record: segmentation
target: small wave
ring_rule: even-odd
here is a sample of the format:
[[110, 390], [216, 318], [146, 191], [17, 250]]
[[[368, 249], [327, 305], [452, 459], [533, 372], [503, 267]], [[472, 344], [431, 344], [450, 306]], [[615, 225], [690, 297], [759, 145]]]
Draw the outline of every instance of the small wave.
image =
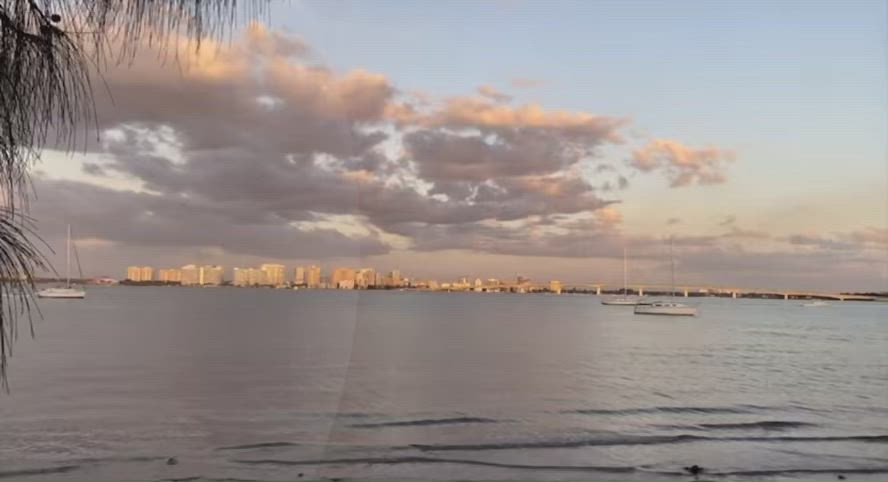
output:
[[674, 413], [678, 414], [682, 413], [701, 414], [748, 414], [768, 407], [750, 406], [718, 407], [704, 407], [668, 406], [648, 407], [621, 409], [583, 409], [569, 410], [562, 413], [570, 413], [586, 415], [633, 415], [653, 413]]
[[300, 445], [296, 443], [290, 442], [286, 442], [279, 441], [275, 442], [268, 442], [221, 447], [214, 449], [219, 451], [228, 450], [246, 450], [266, 448], [284, 447], [288, 447]]
[[160, 479], [156, 482], [189, 482], [196, 481], [219, 482], [260, 482], [256, 479], [232, 478], [208, 477], [200, 475], [196, 476], [192, 476], [176, 478]]
[[250, 460], [236, 460], [235, 462], [254, 465], [275, 465], [298, 466], [323, 465], [388, 465], [411, 464], [456, 464], [503, 468], [537, 470], [588, 471], [615, 473], [625, 473], [634, 472], [637, 468], [626, 466], [579, 466], [515, 464], [467, 459], [450, 459], [426, 457], [406, 456], [408, 457], [374, 458], [350, 458], [306, 460], [288, 460], [272, 459]]
[[79, 469], [81, 465], [63, 465], [65, 466], [48, 467], [29, 469], [25, 469], [5, 471], [0, 471], [0, 478], [24, 477], [29, 476], [40, 475], [57, 474], [70, 472]]
[[416, 426], [444, 425], [459, 424], [499, 423], [495, 419], [476, 417], [456, 417], [452, 418], [430, 419], [422, 419], [384, 422], [370, 423], [361, 423], [349, 425], [350, 427], [359, 428], [401, 427]]
[[845, 441], [871, 443], [888, 443], [888, 435], [819, 436], [783, 436], [761, 437], [754, 436], [734, 437], [715, 437], [687, 434], [670, 436], [646, 436], [615, 438], [609, 438], [551, 441], [512, 442], [485, 444], [443, 444], [439, 445], [421, 444], [412, 444], [411, 447], [424, 452], [453, 451], [468, 451], [567, 448], [575, 448], [597, 446], [617, 446], [656, 445], [686, 443], [702, 441], [713, 442], [816, 442]]
[[817, 424], [805, 422], [793, 421], [756, 421], [754, 422], [722, 423], [704, 423], [689, 425], [657, 425], [660, 427], [665, 428], [685, 430], [730, 430], [759, 429], [775, 431], [786, 430], [786, 429], [817, 426]]
[[77, 459], [76, 462], [83, 464], [94, 464], [110, 462], [150, 462], [166, 460], [170, 457], [167, 456], [110, 456], [112, 457], [92, 458], [87, 458]]
[[[714, 471], [706, 470], [704, 475], [720, 477], [775, 477], [792, 475], [813, 474], [877, 474], [888, 473], [888, 466], [881, 467], [851, 468], [797, 468], [775, 469], [747, 470], [721, 471]], [[680, 476], [687, 475], [687, 472], [671, 471], [657, 471], [656, 474], [671, 476]]]

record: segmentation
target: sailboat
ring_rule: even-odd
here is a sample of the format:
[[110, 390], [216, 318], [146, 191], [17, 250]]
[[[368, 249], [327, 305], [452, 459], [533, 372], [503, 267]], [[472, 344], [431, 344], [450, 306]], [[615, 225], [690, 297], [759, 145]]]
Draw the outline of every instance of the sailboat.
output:
[[674, 301], [675, 289], [675, 268], [673, 250], [673, 241], [670, 237], [671, 284], [671, 295], [669, 301], [656, 301], [651, 303], [637, 304], [634, 311], [635, 314], [677, 316], [695, 316], [697, 313], [697, 308], [689, 305]]
[[52, 287], [41, 290], [36, 294], [39, 298], [62, 299], [85, 299], [85, 291], [79, 288], [75, 288], [71, 286], [70, 275], [71, 259], [71, 227], [69, 223], [67, 227], [66, 254], [66, 284], [64, 288], [60, 287]]
[[614, 298], [604, 299], [600, 302], [604, 305], [634, 306], [639, 304], [639, 299], [635, 297], [628, 297], [628, 280], [627, 257], [627, 252], [624, 247], [624, 264], [623, 268], [624, 274], [622, 295]]

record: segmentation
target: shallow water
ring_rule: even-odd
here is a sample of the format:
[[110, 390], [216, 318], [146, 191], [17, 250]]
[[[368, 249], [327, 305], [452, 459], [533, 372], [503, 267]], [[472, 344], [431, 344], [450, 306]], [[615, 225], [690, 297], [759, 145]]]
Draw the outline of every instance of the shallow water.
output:
[[595, 296], [308, 291], [117, 287], [90, 289], [87, 301], [41, 301], [44, 319], [34, 323], [38, 338], [20, 337], [10, 368], [11, 394], [0, 397], [0, 475], [20, 479], [161, 479], [194, 477], [256, 479], [334, 478], [539, 479], [682, 479], [682, 467], [699, 463], [713, 479], [795, 478], [833, 480], [841, 473], [852, 479], [886, 479], [888, 471], [888, 304], [836, 302], [825, 308], [803, 308], [798, 301], [699, 299], [699, 318], [636, 317], [627, 307], [603, 306]]

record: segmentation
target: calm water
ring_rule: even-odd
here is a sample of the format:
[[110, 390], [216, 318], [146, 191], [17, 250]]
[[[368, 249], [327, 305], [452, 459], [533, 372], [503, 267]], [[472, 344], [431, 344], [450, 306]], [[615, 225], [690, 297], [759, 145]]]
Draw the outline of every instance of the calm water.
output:
[[888, 471], [888, 304], [837, 302], [826, 308], [802, 308], [799, 302], [715, 299], [700, 300], [701, 317], [684, 319], [634, 316], [629, 308], [601, 306], [595, 296], [461, 294], [114, 287], [92, 289], [84, 302], [42, 301], [43, 320], [36, 322], [36, 341], [22, 335], [11, 362], [11, 394], [0, 398], [0, 475], [20, 479], [163, 479], [188, 477], [262, 479], [329, 478], [548, 479], [682, 479], [681, 467], [697, 463], [712, 472], [711, 479], [792, 478], [834, 480], [840, 472], [852, 479], [886, 479]]

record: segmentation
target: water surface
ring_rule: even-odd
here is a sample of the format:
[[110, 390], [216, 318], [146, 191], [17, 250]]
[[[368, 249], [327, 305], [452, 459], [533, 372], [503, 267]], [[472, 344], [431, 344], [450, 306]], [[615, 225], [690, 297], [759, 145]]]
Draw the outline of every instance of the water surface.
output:
[[218, 288], [113, 287], [91, 289], [85, 302], [42, 300], [43, 319], [35, 322], [36, 340], [23, 335], [16, 345], [10, 372], [11, 394], [0, 397], [0, 476], [18, 479], [162, 479], [194, 477], [256, 479], [334, 478], [539, 479], [680, 479], [683, 466], [700, 464], [716, 479], [794, 478], [832, 480], [840, 473], [852, 479], [886, 479], [888, 465], [888, 304], [837, 302], [826, 308], [803, 308], [798, 301], [699, 299], [699, 318], [640, 317], [625, 307], [603, 306], [595, 296], [306, 291]]

